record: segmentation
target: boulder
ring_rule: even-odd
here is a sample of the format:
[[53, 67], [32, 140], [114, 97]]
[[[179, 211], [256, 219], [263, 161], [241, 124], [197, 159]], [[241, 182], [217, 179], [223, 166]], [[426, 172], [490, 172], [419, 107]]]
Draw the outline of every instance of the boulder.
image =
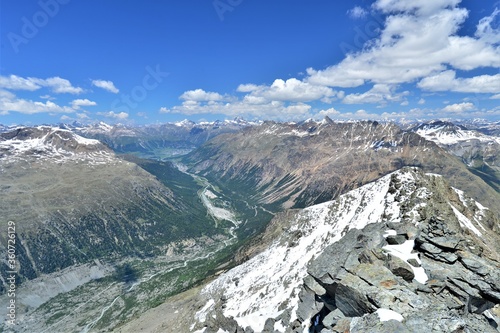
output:
[[415, 275], [412, 268], [411, 267], [408, 263], [397, 257], [389, 254], [388, 257], [388, 267], [389, 269], [394, 275], [402, 277], [406, 281], [410, 282], [414, 279]]
[[355, 275], [349, 274], [339, 282], [335, 295], [335, 303], [339, 310], [347, 317], [358, 317], [376, 310], [372, 304], [368, 300], [366, 295], [370, 286], [364, 281]]

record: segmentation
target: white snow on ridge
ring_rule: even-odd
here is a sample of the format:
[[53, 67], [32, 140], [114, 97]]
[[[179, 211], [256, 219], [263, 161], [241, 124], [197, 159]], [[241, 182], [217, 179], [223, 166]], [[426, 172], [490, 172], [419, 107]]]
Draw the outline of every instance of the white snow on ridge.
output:
[[475, 227], [473, 223], [456, 208], [450, 203], [451, 204], [449, 204], [456, 216], [459, 222], [462, 227], [465, 227], [472, 231], [478, 236], [482, 236], [482, 233]]
[[473, 140], [478, 140], [482, 142], [495, 142], [500, 144], [500, 137], [489, 136], [476, 131], [471, 130], [467, 130], [457, 129], [452, 132], [443, 130], [444, 126], [439, 127], [420, 129], [416, 131], [416, 133], [428, 140], [432, 141], [438, 144], [445, 145], [451, 145], [466, 141]]
[[404, 318], [403, 317], [402, 315], [394, 311], [389, 309], [380, 308], [375, 312], [377, 313], [379, 317], [381, 322], [386, 321], [392, 320], [396, 320], [400, 322], [402, 322]]
[[[115, 155], [104, 149], [100, 151], [97, 146], [101, 144], [99, 140], [88, 139], [80, 136], [68, 130], [55, 127], [39, 126], [35, 129], [46, 132], [43, 135], [21, 139], [17, 137], [0, 141], [0, 150], [4, 153], [0, 161], [9, 163], [21, 160], [49, 160], [55, 162], [77, 161], [86, 162], [93, 165], [108, 163]], [[88, 151], [75, 151], [79, 146], [87, 146]]]
[[[209, 297], [222, 291], [225, 300], [224, 316], [233, 316], [240, 326], [245, 327], [249, 326], [256, 332], [262, 331], [266, 318], [279, 316], [282, 312], [277, 310], [284, 303], [289, 309], [298, 303], [298, 295], [303, 279], [307, 274], [307, 264], [327, 247], [340, 239], [345, 231], [352, 228], [363, 229], [367, 224], [381, 222], [385, 212], [389, 210], [395, 213], [389, 220], [393, 222], [399, 221], [399, 209], [394, 206], [402, 204], [394, 201], [394, 196], [388, 194], [392, 173], [376, 181], [341, 196], [337, 200], [323, 203], [304, 209], [298, 214], [296, 222], [291, 226], [286, 237], [278, 240], [266, 250], [243, 264], [232, 269], [207, 286], [202, 293]], [[415, 187], [413, 175], [410, 171], [398, 171], [394, 173], [401, 179], [402, 187], [409, 185]], [[296, 319], [296, 313], [292, 312], [291, 323]], [[286, 327], [289, 322], [281, 324]], [[293, 244], [288, 243], [291, 238]]]

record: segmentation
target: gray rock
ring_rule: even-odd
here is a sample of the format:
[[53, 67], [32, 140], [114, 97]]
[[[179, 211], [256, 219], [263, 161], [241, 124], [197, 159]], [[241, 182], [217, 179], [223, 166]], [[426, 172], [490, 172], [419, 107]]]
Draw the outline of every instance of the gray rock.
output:
[[437, 255], [436, 254], [436, 259], [447, 263], [450, 264], [451, 264], [455, 263], [458, 259], [459, 258], [456, 254], [448, 252], [443, 252]]
[[312, 276], [308, 275], [304, 278], [304, 284], [306, 288], [308, 288], [317, 295], [320, 296], [321, 296], [327, 293], [326, 292], [325, 288], [320, 285]]
[[407, 239], [406, 235], [396, 234], [398, 235], [391, 235], [387, 237], [386, 238], [387, 243], [391, 245], [399, 245], [404, 243]]
[[273, 333], [274, 331], [275, 320], [272, 318], [268, 318], [265, 323], [262, 333]]
[[323, 320], [322, 323], [326, 328], [333, 328], [337, 323], [340, 319], [345, 318], [344, 314], [338, 309], [336, 309], [328, 314]]
[[414, 279], [415, 275], [412, 268], [411, 267], [408, 263], [397, 257], [389, 254], [388, 257], [388, 262], [389, 270], [394, 274], [401, 277], [407, 281], [411, 282]]
[[443, 250], [439, 248], [432, 244], [428, 243], [423, 243], [420, 245], [420, 249], [430, 254], [435, 255], [440, 254], [442, 251]]
[[368, 332], [373, 333], [411, 333], [400, 321], [392, 320], [381, 322], [378, 315], [374, 312], [373, 314], [367, 315], [361, 318], [354, 318], [351, 322], [350, 333], [364, 333]]
[[349, 273], [343, 280], [339, 282], [335, 295], [335, 302], [340, 311], [347, 317], [358, 317], [376, 310], [366, 297], [366, 290], [369, 289], [369, 285], [358, 277]]
[[450, 251], [454, 251], [458, 248], [461, 241], [460, 239], [453, 237], [434, 237], [432, 238], [428, 238], [428, 240], [437, 246], [443, 249]]
[[322, 309], [323, 305], [316, 302], [315, 295], [312, 291], [302, 288], [299, 294], [299, 302], [297, 312], [297, 316], [298, 320], [302, 323], [305, 321], [310, 319], [314, 314], [318, 313]]
[[406, 261], [412, 266], [417, 268], [422, 266], [421, 265], [416, 259], [412, 258], [411, 258], [408, 260]]
[[332, 330], [335, 333], [343, 333], [348, 332], [350, 331], [351, 319], [349, 318], [344, 318], [339, 320]]
[[385, 288], [390, 289], [399, 284], [398, 283], [389, 269], [383, 266], [378, 266], [371, 264], [365, 264], [361, 263], [352, 270], [352, 273], [358, 276], [369, 284], [373, 286]]

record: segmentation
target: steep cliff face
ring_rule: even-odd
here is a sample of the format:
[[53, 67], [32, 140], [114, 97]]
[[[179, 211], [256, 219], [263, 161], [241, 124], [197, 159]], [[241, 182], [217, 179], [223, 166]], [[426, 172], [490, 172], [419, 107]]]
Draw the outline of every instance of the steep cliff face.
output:
[[459, 160], [436, 145], [411, 131], [407, 132], [392, 124], [382, 124], [375, 122], [359, 122], [335, 123], [330, 121], [312, 122], [298, 124], [290, 124], [267, 122], [259, 126], [248, 128], [238, 133], [218, 136], [194, 152], [185, 159], [192, 166], [191, 170], [208, 177], [222, 186], [237, 187], [246, 192], [249, 197], [261, 203], [279, 205], [283, 208], [299, 208], [326, 201], [361, 185], [367, 183], [404, 166], [418, 166], [429, 172], [442, 174], [455, 186], [463, 189], [475, 198], [494, 208], [496, 200], [500, 200], [499, 194], [478, 177], [469, 172]]
[[179, 332], [367, 332], [495, 332], [500, 322], [500, 277], [499, 236], [486, 226], [500, 223], [489, 210], [457, 189], [451, 187], [441, 176], [425, 173], [419, 169], [405, 168], [343, 195], [336, 200], [309, 207], [271, 224], [266, 233], [277, 235], [267, 248], [241, 265], [225, 273], [204, 288], [190, 317], [184, 311], [181, 315], [196, 319], [193, 325], [183, 318], [175, 318], [185, 325]]
[[[71, 266], [91, 262], [95, 259], [117, 259], [126, 256], [150, 256], [163, 253], [170, 242], [216, 233], [213, 220], [207, 218], [202, 202], [187, 201], [152, 175], [136, 165], [119, 158], [112, 151], [97, 140], [85, 139], [69, 131], [50, 127], [20, 128], [0, 134], [0, 189], [2, 198], [0, 202], [0, 223], [7, 231], [7, 222], [15, 222], [17, 239], [18, 283]], [[192, 192], [184, 195], [192, 200], [199, 188], [189, 176], [183, 174], [170, 165], [165, 165], [165, 172], [172, 172], [172, 179], [180, 183], [185, 179], [184, 188]], [[3, 263], [1, 276], [3, 289], [7, 266]], [[2, 249], [6, 246], [6, 232], [0, 238]]]

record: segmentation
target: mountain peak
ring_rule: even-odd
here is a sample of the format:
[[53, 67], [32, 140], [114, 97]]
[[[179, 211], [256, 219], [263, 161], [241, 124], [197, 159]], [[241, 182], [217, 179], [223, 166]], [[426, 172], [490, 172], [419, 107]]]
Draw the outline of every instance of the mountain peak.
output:
[[112, 152], [99, 141], [85, 138], [74, 133], [69, 130], [56, 127], [46, 126], [39, 126], [35, 127], [22, 127], [5, 132], [0, 134], [0, 159], [47, 159], [54, 158], [54, 161], [60, 161], [74, 158], [82, 154], [101, 153], [108, 155]]

